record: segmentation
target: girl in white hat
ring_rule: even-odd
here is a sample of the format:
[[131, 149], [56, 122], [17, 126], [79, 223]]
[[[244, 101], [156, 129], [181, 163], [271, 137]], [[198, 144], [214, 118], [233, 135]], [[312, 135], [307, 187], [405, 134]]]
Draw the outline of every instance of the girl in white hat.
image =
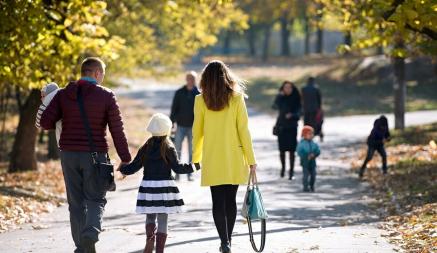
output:
[[[147, 240], [144, 253], [152, 253], [154, 246], [156, 236], [156, 252], [161, 253], [163, 252], [167, 235], [167, 224], [168, 214], [181, 212], [181, 206], [185, 204], [179, 195], [179, 191], [172, 176], [171, 171], [180, 174], [192, 173], [195, 168], [200, 168], [191, 164], [186, 164], [180, 163], [174, 146], [168, 137], [171, 131], [172, 125], [170, 118], [163, 114], [159, 113], [153, 115], [148, 125], [147, 129], [152, 135], [140, 149], [133, 161], [129, 164], [122, 167], [119, 171], [124, 175], [132, 175], [144, 167], [144, 175], [139, 190], [136, 207], [136, 212], [142, 214], [147, 214], [146, 221], [146, 230]], [[156, 233], [156, 219], [158, 224]]]

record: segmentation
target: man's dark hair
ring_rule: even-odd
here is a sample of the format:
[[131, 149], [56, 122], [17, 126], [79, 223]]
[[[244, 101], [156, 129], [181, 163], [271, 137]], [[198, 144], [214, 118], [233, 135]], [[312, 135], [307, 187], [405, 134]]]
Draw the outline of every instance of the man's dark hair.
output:
[[82, 62], [81, 69], [81, 75], [83, 76], [87, 76], [95, 72], [96, 71], [101, 71], [103, 74], [105, 71], [106, 66], [105, 64], [100, 58], [94, 57], [88, 57]]
[[315, 77], [311, 76], [309, 77], [307, 82], [309, 83], [307, 84], [314, 84], [315, 82]]

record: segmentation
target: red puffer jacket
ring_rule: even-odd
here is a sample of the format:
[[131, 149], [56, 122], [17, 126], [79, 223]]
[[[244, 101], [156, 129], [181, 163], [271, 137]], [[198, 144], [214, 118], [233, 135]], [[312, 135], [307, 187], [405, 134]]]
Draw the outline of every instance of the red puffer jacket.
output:
[[129, 151], [126, 137], [124, 133], [123, 123], [115, 95], [111, 90], [84, 80], [80, 80], [76, 82], [71, 82], [63, 89], [58, 92], [41, 116], [40, 124], [43, 129], [55, 129], [55, 125], [57, 121], [62, 119], [62, 131], [59, 144], [62, 151], [90, 151], [86, 132], [81, 117], [77, 99], [77, 89], [79, 84], [81, 86], [84, 99], [84, 104], [97, 152], [108, 152], [108, 144], [106, 140], [106, 127], [107, 125], [113, 138], [115, 147], [120, 158], [124, 162], [128, 162], [132, 159]]

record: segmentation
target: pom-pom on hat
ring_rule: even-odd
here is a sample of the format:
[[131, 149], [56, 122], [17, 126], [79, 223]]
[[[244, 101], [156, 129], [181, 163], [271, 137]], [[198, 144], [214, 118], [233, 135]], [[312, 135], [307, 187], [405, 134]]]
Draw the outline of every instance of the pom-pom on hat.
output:
[[153, 136], [166, 136], [170, 134], [172, 126], [172, 122], [169, 117], [161, 113], [157, 113], [152, 116], [152, 117], [147, 127], [147, 131], [149, 131], [152, 135]]
[[302, 136], [306, 135], [308, 133], [314, 133], [314, 131], [313, 127], [309, 126], [310, 125], [305, 125], [302, 130], [301, 135]]

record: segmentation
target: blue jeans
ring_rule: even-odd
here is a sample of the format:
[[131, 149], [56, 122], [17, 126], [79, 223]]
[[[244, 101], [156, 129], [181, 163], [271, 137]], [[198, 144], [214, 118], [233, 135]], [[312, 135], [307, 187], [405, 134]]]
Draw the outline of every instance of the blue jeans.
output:
[[[308, 185], [309, 185], [311, 190], [314, 190], [314, 186], [316, 178], [316, 167], [309, 166], [307, 167], [303, 167], [303, 184], [304, 190], [309, 190]], [[309, 177], [309, 181], [308, 179]]]
[[[186, 127], [180, 126], [178, 125], [176, 130], [175, 137], [175, 147], [178, 154], [179, 159], [181, 158], [181, 154], [182, 144], [185, 138], [187, 138], [189, 147], [188, 149], [189, 155], [189, 162], [193, 161], [192, 160], [192, 127]], [[191, 173], [187, 175], [190, 180], [191, 177]], [[176, 174], [176, 179], [178, 179], [180, 175]]]

